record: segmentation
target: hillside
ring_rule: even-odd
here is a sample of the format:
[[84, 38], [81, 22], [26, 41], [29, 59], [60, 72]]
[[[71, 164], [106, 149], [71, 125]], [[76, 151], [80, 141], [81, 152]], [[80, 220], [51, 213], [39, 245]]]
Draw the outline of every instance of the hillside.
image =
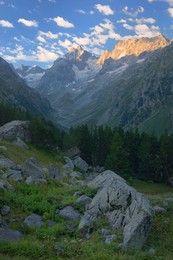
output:
[[52, 116], [53, 112], [53, 111], [49, 103], [46, 99], [41, 98], [40, 95], [33, 90], [29, 88], [28, 87], [22, 79], [13, 71], [11, 67], [6, 61], [1, 58], [0, 59], [0, 102], [14, 106], [22, 110], [31, 112], [32, 113], [36, 115]]
[[[0, 239], [0, 257], [3, 259], [23, 259], [27, 258], [38, 259], [69, 259], [73, 258], [78, 259], [96, 259], [101, 258], [108, 259], [116, 257], [118, 259], [156, 259], [161, 258], [165, 259], [173, 257], [172, 242], [172, 232], [173, 222], [171, 217], [173, 212], [172, 195], [173, 188], [164, 184], [149, 183], [131, 179], [130, 184], [134, 186], [139, 192], [143, 192], [145, 196], [149, 198], [153, 205], [157, 205], [153, 226], [148, 238], [142, 250], [135, 250], [125, 251], [121, 250], [119, 244], [122, 240], [122, 230], [118, 230], [115, 237], [115, 231], [110, 231], [110, 224], [107, 223], [106, 219], [102, 219], [95, 224], [93, 228], [87, 230], [88, 233], [81, 233], [78, 229], [79, 215], [75, 215], [78, 211], [81, 217], [84, 213], [86, 204], [79, 203], [81, 197], [87, 199], [91, 202], [96, 196], [97, 190], [82, 184], [85, 180], [86, 173], [68, 169], [65, 166], [73, 167], [69, 160], [64, 161], [62, 152], [49, 152], [35, 147], [31, 144], [28, 144], [28, 149], [24, 149], [6, 141], [0, 141], [0, 165], [1, 163], [0, 179], [0, 238], [4, 237], [4, 233], [6, 229], [6, 241]], [[32, 174], [27, 181], [17, 179], [17, 172], [20, 173], [20, 165], [24, 165], [22, 176], [29, 173], [29, 168], [25, 167], [32, 162]], [[56, 165], [57, 169], [56, 176], [58, 179], [51, 178], [48, 170], [46, 178], [37, 179], [40, 174], [49, 169], [52, 164]], [[73, 218], [65, 218], [65, 208], [74, 209]], [[8, 180], [8, 185], [3, 188], [3, 179]], [[4, 162], [8, 163], [8, 169], [4, 166]], [[35, 159], [28, 159], [32, 157], [37, 158], [37, 164]], [[13, 167], [17, 164], [16, 171]], [[9, 159], [5, 161], [3, 156]], [[158, 209], [158, 205], [162, 207]], [[65, 174], [63, 179], [61, 177]]]

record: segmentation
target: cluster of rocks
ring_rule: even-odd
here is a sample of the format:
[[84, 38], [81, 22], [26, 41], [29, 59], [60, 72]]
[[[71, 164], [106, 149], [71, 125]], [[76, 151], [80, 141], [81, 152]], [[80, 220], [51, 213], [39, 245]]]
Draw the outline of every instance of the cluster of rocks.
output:
[[[59, 182], [65, 182], [69, 185], [74, 185], [77, 187], [84, 184], [97, 190], [96, 195], [92, 198], [81, 193], [77, 190], [74, 195], [76, 198], [76, 204], [82, 206], [84, 210], [84, 215], [70, 205], [68, 205], [63, 208], [57, 208], [54, 214], [67, 220], [78, 221], [78, 229], [82, 236], [88, 239], [92, 236], [92, 231], [97, 231], [101, 233], [104, 241], [107, 245], [117, 240], [117, 230], [123, 230], [122, 242], [119, 246], [123, 249], [127, 249], [133, 247], [141, 248], [145, 243], [153, 222], [153, 217], [154, 211], [163, 213], [164, 209], [157, 207], [153, 208], [148, 200], [141, 194], [127, 184], [125, 180], [115, 173], [109, 170], [106, 171], [101, 167], [92, 168], [81, 158], [79, 149], [75, 147], [69, 150], [64, 158], [64, 165], [62, 170], [55, 164], [51, 164], [49, 168], [45, 170], [35, 158], [30, 158], [25, 161], [23, 165], [18, 165], [11, 160], [0, 154], [0, 167], [1, 171], [0, 188], [5, 191], [15, 192], [9, 181], [26, 182], [28, 185], [33, 184], [41, 185], [47, 184], [48, 180], [52, 179]], [[7, 139], [11, 139], [10, 136], [19, 141], [13, 145], [19, 145], [23, 149], [28, 149], [24, 142], [29, 140], [28, 123], [22, 124], [16, 121], [6, 126], [6, 131], [0, 128], [0, 132], [1, 140]], [[8, 205], [3, 205], [0, 209], [0, 240], [4, 240], [15, 241], [19, 239], [23, 236], [21, 232], [15, 230], [11, 230], [4, 220], [4, 216], [11, 214], [10, 209]], [[45, 224], [51, 226], [56, 225], [56, 222], [49, 220], [46, 223], [40, 215], [33, 213], [23, 220], [22, 227], [35, 228], [40, 228]], [[102, 219], [107, 221], [108, 225], [106, 227], [96, 230], [97, 225]], [[15, 126], [16, 131], [12, 130], [11, 125]]]

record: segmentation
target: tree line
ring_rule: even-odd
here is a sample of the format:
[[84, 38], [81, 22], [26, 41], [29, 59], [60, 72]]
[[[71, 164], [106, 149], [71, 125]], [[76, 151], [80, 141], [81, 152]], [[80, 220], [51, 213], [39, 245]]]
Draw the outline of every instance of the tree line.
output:
[[157, 182], [167, 182], [170, 177], [173, 176], [173, 134], [169, 134], [166, 130], [158, 139], [154, 134], [140, 133], [136, 130], [125, 131], [121, 128], [115, 128], [113, 129], [107, 126], [94, 126], [90, 127], [86, 125], [79, 126], [74, 128], [70, 128], [69, 131], [62, 131], [52, 122], [43, 118], [33, 116], [27, 112], [21, 111], [8, 105], [0, 104], [0, 126], [10, 121], [18, 119], [23, 120], [30, 120], [30, 127], [32, 135], [32, 143], [44, 149], [57, 150], [57, 148], [64, 151], [72, 147], [77, 146], [81, 151], [81, 157], [93, 166], [103, 166], [107, 169], [110, 169], [125, 178], [133, 177], [145, 180], [151, 180]]

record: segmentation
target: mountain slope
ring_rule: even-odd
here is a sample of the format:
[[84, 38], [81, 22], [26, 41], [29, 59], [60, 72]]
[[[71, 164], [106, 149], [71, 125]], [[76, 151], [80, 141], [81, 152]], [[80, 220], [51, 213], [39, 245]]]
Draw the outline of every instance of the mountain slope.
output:
[[11, 67], [4, 59], [0, 58], [0, 102], [8, 104], [13, 105], [23, 110], [27, 110], [33, 113], [38, 115], [50, 116], [52, 112], [52, 110], [48, 101], [41, 98], [38, 93], [28, 87], [22, 79], [13, 71]]

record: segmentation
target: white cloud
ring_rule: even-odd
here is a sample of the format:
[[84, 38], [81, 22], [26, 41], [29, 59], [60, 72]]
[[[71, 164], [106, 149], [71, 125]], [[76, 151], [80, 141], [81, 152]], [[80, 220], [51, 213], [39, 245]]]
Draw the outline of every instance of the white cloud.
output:
[[42, 62], [50, 62], [55, 61], [58, 57], [59, 56], [55, 53], [44, 48], [40, 46], [37, 47], [36, 59], [37, 61]]
[[96, 4], [95, 7], [98, 11], [104, 15], [113, 15], [114, 13], [114, 11], [109, 7], [111, 6], [107, 5]]
[[145, 11], [144, 8], [145, 7], [140, 6], [136, 9], [130, 8], [130, 10], [128, 6], [124, 6], [126, 7], [123, 7], [122, 11], [128, 16], [135, 17], [137, 17], [139, 13], [143, 13]]
[[37, 38], [37, 40], [43, 43], [47, 42], [46, 41], [43, 37], [39, 35]]
[[10, 28], [14, 28], [13, 24], [6, 20], [0, 20], [0, 26]]
[[123, 27], [128, 30], [134, 30], [134, 26], [128, 25], [130, 24], [125, 23], [124, 25], [123, 23]]
[[66, 28], [74, 28], [75, 27], [74, 24], [73, 24], [61, 17], [57, 16], [56, 18], [50, 18], [50, 20], [53, 20], [58, 26]]
[[[39, 31], [38, 34], [37, 40], [38, 38], [38, 37], [45, 38], [43, 37], [53, 40], [58, 38], [58, 34], [55, 34], [50, 31], [47, 32]], [[43, 42], [42, 39], [41, 41]], [[44, 41], [45, 43], [45, 40]]]
[[128, 30], [132, 31], [136, 34], [135, 37], [146, 37], [150, 38], [156, 36], [160, 34], [160, 28], [158, 26], [152, 25], [149, 27], [148, 25], [144, 24], [138, 24], [134, 26], [128, 25], [130, 24], [125, 23], [124, 25], [123, 23], [123, 27]]
[[92, 9], [89, 13], [89, 14], [93, 15], [95, 13]]
[[73, 37], [74, 42], [79, 45], [83, 46], [91, 44], [91, 39], [87, 37]]
[[28, 20], [21, 18], [17, 20], [19, 21], [18, 22], [23, 24], [28, 27], [37, 27], [38, 25], [38, 23], [34, 20]]
[[4, 1], [0, 1], [0, 5], [4, 5], [6, 3]]
[[150, 38], [156, 36], [160, 34], [160, 28], [157, 26], [151, 25], [153, 26], [149, 27], [145, 24], [139, 24], [141, 25], [136, 25], [135, 27], [135, 31], [137, 35], [137, 36], [142, 37], [148, 37]]
[[122, 19], [121, 19], [115, 22], [119, 23], [126, 23], [126, 20]]
[[173, 6], [173, 0], [148, 0], [149, 3], [156, 2], [165, 2], [169, 4], [171, 6]]
[[81, 10], [77, 10], [77, 12], [82, 14], [86, 14], [86, 12], [84, 10], [80, 9]]
[[55, 3], [56, 3], [56, 0], [48, 0], [48, 2]]
[[67, 39], [64, 41], [59, 40], [58, 43], [58, 44], [64, 48], [69, 49], [72, 47], [73, 43]]
[[137, 22], [135, 23], [142, 24], [147, 23], [152, 24], [156, 23], [156, 20], [152, 18], [142, 18], [134, 20]]
[[167, 10], [169, 15], [171, 16], [169, 17], [173, 17], [173, 8], [168, 8]]

